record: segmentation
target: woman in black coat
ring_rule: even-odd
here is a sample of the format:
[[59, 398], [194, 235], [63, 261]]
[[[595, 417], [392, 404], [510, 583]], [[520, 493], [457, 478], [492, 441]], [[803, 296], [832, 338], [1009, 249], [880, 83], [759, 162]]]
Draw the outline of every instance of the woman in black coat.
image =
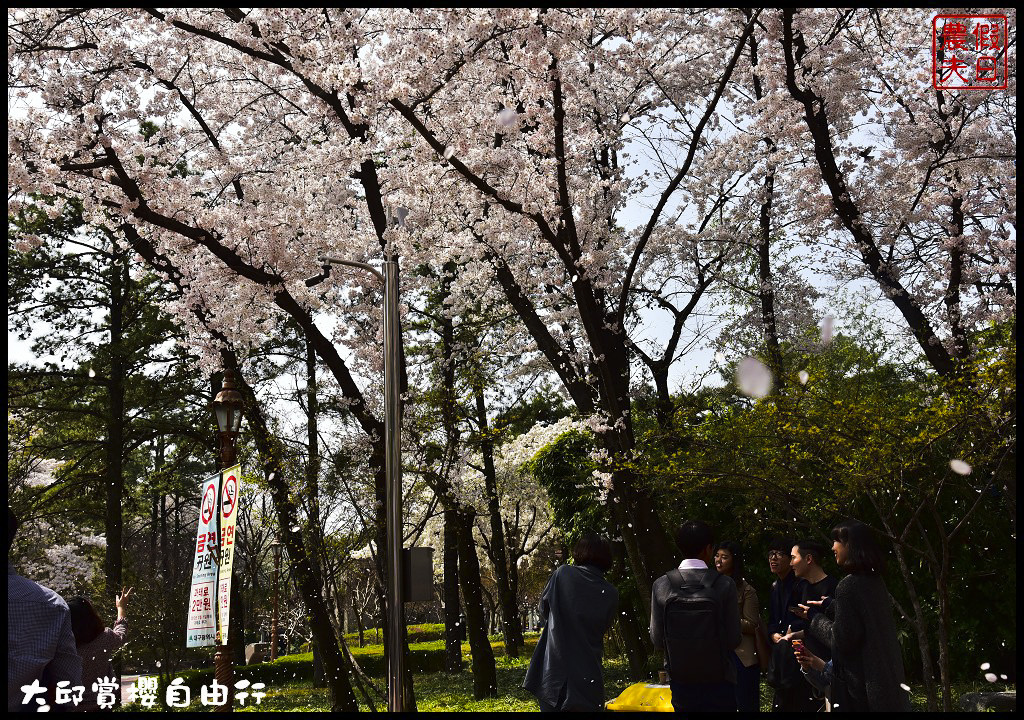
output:
[[594, 533], [586, 533], [573, 550], [574, 565], [561, 565], [554, 572], [542, 594], [539, 610], [545, 624], [522, 686], [538, 697], [541, 711], [593, 711], [603, 709], [604, 697], [602, 666], [603, 636], [612, 624], [618, 602], [617, 589], [602, 577], [611, 566], [611, 547], [607, 540]]
[[840, 712], [911, 711], [909, 692], [904, 689], [904, 672], [901, 648], [897, 639], [891, 600], [881, 575], [884, 565], [883, 553], [867, 526], [857, 521], [847, 521], [832, 529], [833, 548], [838, 566], [850, 574], [838, 582], [835, 599], [812, 602], [808, 632], [832, 648], [833, 670], [831, 697], [833, 711]]

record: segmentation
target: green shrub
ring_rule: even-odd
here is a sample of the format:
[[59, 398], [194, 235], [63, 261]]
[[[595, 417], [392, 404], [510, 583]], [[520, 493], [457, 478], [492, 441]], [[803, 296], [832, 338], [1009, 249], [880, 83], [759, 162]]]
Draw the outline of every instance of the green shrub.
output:
[[[435, 640], [443, 640], [445, 636], [445, 625], [442, 623], [407, 625], [407, 634], [409, 643], [417, 643]], [[368, 627], [364, 632], [364, 642], [375, 644], [382, 643], [384, 635], [383, 630]], [[353, 647], [358, 646], [358, 633], [348, 633], [344, 636], [347, 644]]]

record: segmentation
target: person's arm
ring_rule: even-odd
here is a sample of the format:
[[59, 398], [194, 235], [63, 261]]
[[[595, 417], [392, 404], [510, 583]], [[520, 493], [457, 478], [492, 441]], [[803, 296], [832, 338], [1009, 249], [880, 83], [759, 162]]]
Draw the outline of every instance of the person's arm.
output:
[[54, 687], [58, 681], [69, 680], [72, 687], [82, 684], [82, 662], [77, 650], [71, 623], [70, 613], [66, 606], [62, 609], [58, 639], [53, 658], [46, 668], [45, 676], [53, 681]]
[[650, 622], [650, 635], [653, 646], [655, 650], [664, 650], [664, 640], [663, 623], [664, 605], [663, 601], [659, 602], [659, 590], [660, 578], [652, 587]]
[[[840, 595], [850, 595], [850, 583], [845, 578], [836, 587], [834, 600], [826, 605], [823, 611], [816, 614], [808, 624], [808, 630], [811, 636], [823, 643], [835, 653], [835, 625], [839, 618], [840, 607], [843, 603], [840, 599]], [[850, 612], [855, 611], [853, 600], [848, 599], [846, 603]]]
[[851, 582], [846, 582], [838, 587], [836, 599], [834, 603], [835, 618], [832, 624], [832, 646], [833, 655], [839, 654], [848, 655], [859, 652], [864, 641], [865, 633], [863, 618], [863, 612], [876, 612], [878, 608], [862, 608], [863, 598], [857, 596], [857, 587], [868, 580], [862, 581], [855, 576], [850, 576]]
[[607, 632], [612, 626], [616, 618], [616, 614], [618, 609], [618, 602], [619, 598], [617, 589], [609, 583], [610, 589], [607, 590], [611, 595], [612, 600], [610, 606], [605, 626], [605, 632]]
[[122, 593], [115, 596], [115, 604], [117, 611], [117, 620], [119, 621], [126, 620], [126, 608], [128, 599], [132, 592], [132, 588], [127, 588], [122, 590]]
[[542, 623], [546, 624], [550, 609], [549, 597], [556, 576], [560, 568], [556, 568], [546, 585], [539, 600], [538, 609]]
[[723, 615], [725, 620], [725, 637], [728, 648], [737, 648], [742, 643], [742, 635], [740, 621], [740, 614], [735, 583], [729, 578], [725, 584], [726, 588], [724, 592], [725, 603], [725, 607]]
[[126, 621], [126, 611], [127, 601], [132, 591], [131, 587], [127, 589], [123, 589], [122, 593], [115, 597], [115, 603], [117, 611], [117, 618], [111, 631], [115, 639], [115, 646], [111, 649], [115, 650], [121, 646], [125, 641], [127, 628]]
[[756, 593], [749, 582], [744, 582], [744, 600], [741, 612], [741, 632], [746, 635], [753, 635], [756, 633], [759, 619], [759, 607]]

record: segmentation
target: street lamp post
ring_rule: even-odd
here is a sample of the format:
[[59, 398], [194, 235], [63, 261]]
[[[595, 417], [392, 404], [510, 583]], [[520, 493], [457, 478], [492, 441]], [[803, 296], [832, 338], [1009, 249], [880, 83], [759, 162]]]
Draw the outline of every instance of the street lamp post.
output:
[[[220, 469], [224, 470], [235, 465], [237, 461], [236, 440], [239, 431], [242, 414], [242, 397], [235, 384], [234, 372], [229, 369], [224, 371], [223, 387], [212, 402], [219, 429]], [[217, 682], [227, 687], [227, 698], [225, 703], [217, 708], [217, 712], [231, 712], [233, 701], [233, 682], [232, 651], [226, 635], [222, 633], [221, 642], [215, 654], [215, 678]], [[217, 535], [219, 544], [221, 536], [221, 513], [217, 512]], [[219, 597], [215, 616], [220, 623]]]
[[278, 647], [278, 597], [279, 575], [282, 551], [282, 545], [277, 539], [271, 544], [274, 560], [274, 591], [272, 625], [271, 661], [276, 660]]
[[398, 306], [398, 262], [393, 259], [384, 260], [382, 267], [383, 273], [368, 264], [329, 257], [320, 257], [324, 270], [322, 274], [304, 281], [309, 288], [326, 279], [333, 264], [359, 268], [372, 273], [384, 285], [384, 361], [385, 429], [386, 517], [386, 588], [388, 602], [388, 711], [402, 713], [405, 709], [403, 690], [405, 659], [403, 654], [404, 618], [402, 575], [402, 505], [401, 420], [399, 398], [400, 338], [400, 324]]

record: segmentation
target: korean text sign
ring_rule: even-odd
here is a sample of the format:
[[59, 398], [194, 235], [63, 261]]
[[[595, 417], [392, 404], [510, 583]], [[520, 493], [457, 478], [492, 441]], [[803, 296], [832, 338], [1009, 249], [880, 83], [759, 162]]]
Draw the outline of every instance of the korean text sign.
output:
[[240, 465], [236, 465], [221, 473], [220, 512], [221, 537], [220, 548], [221, 563], [219, 568], [218, 591], [220, 614], [220, 624], [218, 630], [218, 644], [225, 644], [228, 638], [231, 576], [236, 539], [235, 534], [238, 502], [241, 489], [241, 479]]
[[201, 493], [200, 509], [193, 561], [193, 576], [189, 599], [186, 647], [199, 647], [215, 645], [216, 627], [214, 612], [214, 601], [218, 576], [218, 567], [216, 554], [218, 499], [220, 488], [220, 475], [214, 475], [203, 482]]

